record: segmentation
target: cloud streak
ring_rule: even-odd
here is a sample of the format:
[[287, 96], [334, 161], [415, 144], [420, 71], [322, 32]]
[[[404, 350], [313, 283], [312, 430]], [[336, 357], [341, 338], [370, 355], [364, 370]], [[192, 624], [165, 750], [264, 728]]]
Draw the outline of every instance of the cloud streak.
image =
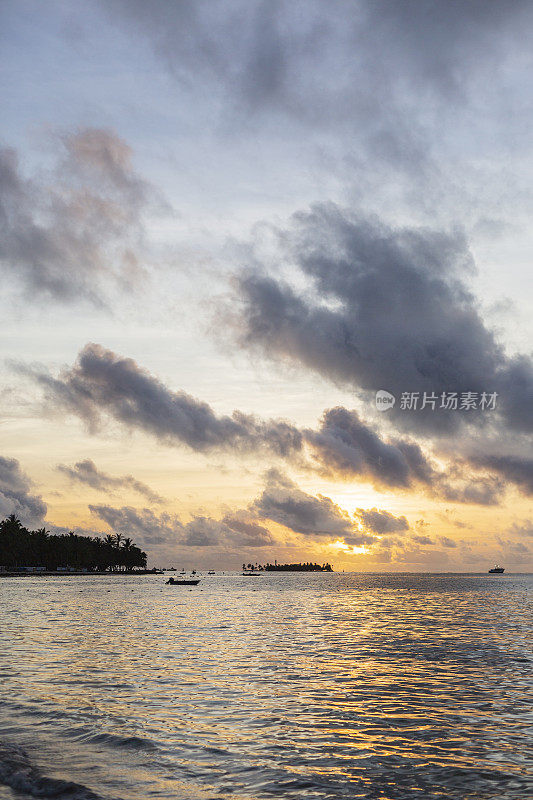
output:
[[[259, 454], [274, 456], [317, 471], [327, 477], [366, 480], [380, 488], [399, 490], [418, 489], [428, 494], [455, 502], [491, 505], [499, 502], [508, 482], [515, 484], [525, 491], [531, 491], [528, 477], [529, 461], [493, 459], [455, 458], [445, 471], [437, 465], [412, 438], [394, 436], [387, 438], [376, 431], [353, 410], [337, 407], [325, 411], [317, 429], [302, 428], [283, 420], [264, 420], [238, 410], [229, 415], [217, 415], [208, 404], [182, 391], [173, 391], [130, 358], [126, 358], [95, 344], [88, 344], [81, 350], [75, 363], [55, 377], [42, 368], [16, 364], [14, 368], [40, 385], [51, 407], [60, 408], [81, 418], [93, 434], [99, 431], [107, 420], [113, 420], [127, 427], [153, 436], [165, 444], [184, 446], [197, 453], [220, 451], [242, 455]], [[69, 476], [95, 486], [104, 484], [91, 464], [80, 462]], [[142, 491], [131, 476], [126, 476], [124, 484]], [[106, 475], [108, 487], [112, 479]]]
[[19, 368], [32, 377], [42, 386], [51, 401], [83, 419], [92, 431], [97, 430], [106, 415], [131, 428], [144, 431], [164, 442], [182, 444], [197, 452], [207, 452], [218, 449], [232, 449], [243, 452], [263, 449], [284, 457], [301, 449], [303, 437], [297, 429], [281, 420], [265, 422], [236, 410], [231, 416], [217, 416], [207, 403], [201, 401], [182, 391], [173, 391], [130, 359], [122, 357], [95, 344], [89, 344], [80, 352], [76, 364], [56, 378], [45, 372], [30, 368]]
[[62, 464], [58, 465], [56, 469], [67, 476], [71, 481], [84, 484], [94, 489], [113, 494], [118, 489], [130, 489], [142, 495], [151, 503], [158, 504], [165, 502], [165, 499], [155, 492], [148, 486], [130, 475], [114, 477], [98, 469], [93, 461], [88, 458], [77, 463], [72, 467]]

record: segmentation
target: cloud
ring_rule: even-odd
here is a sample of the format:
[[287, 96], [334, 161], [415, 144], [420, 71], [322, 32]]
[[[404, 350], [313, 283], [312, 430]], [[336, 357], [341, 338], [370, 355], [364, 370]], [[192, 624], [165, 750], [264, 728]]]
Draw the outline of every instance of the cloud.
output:
[[509, 528], [507, 532], [509, 535], [532, 538], [533, 536], [533, 520], [524, 520], [519, 523], [515, 523]]
[[438, 539], [439, 543], [443, 546], [447, 548], [455, 548], [457, 547], [457, 543], [456, 541], [445, 536], [439, 536]]
[[236, 545], [249, 546], [265, 546], [274, 544], [274, 540], [269, 530], [264, 526], [258, 523], [248, 511], [244, 510], [239, 510], [226, 515], [222, 521], [229, 528], [231, 541]]
[[[496, 541], [501, 548], [505, 552], [506, 556], [510, 556], [512, 560], [522, 566], [530, 561], [529, 557], [532, 552], [528, 545], [527, 545], [522, 542], [518, 542], [501, 538], [503, 537], [496, 537]], [[524, 562], [524, 558], [527, 560]]]
[[[313, 371], [339, 385], [356, 391], [374, 417], [374, 393], [383, 388], [396, 396], [396, 405], [380, 418], [382, 428], [393, 425], [424, 441], [424, 450], [416, 440], [389, 436], [388, 440], [355, 412], [342, 408], [326, 410], [319, 431], [305, 431], [306, 441], [324, 469], [340, 476], [361, 475], [382, 487], [412, 487], [418, 484], [424, 491], [454, 502], [488, 505], [499, 504], [508, 485], [513, 484], [527, 494], [533, 490], [533, 466], [528, 454], [533, 442], [533, 363], [529, 355], [508, 356], [491, 328], [485, 322], [468, 282], [476, 271], [463, 233], [392, 227], [374, 216], [365, 216], [325, 202], [293, 215], [286, 229], [274, 229], [275, 253], [266, 265], [256, 253], [249, 257], [252, 267], [244, 269], [237, 281], [236, 321], [240, 346], [279, 361]], [[506, 435], [507, 447], [513, 448], [513, 435], [524, 453], [490, 453], [494, 436]], [[418, 395], [417, 410], [407, 410], [400, 401], [405, 393]], [[442, 398], [456, 392], [460, 408], [442, 409]], [[462, 394], [477, 396], [477, 408], [460, 409]], [[496, 409], [481, 408], [480, 398], [496, 395]], [[448, 463], [438, 468], [429, 452]], [[449, 443], [458, 442], [453, 453]]]
[[375, 508], [368, 510], [357, 508], [356, 514], [361, 523], [364, 528], [377, 534], [396, 533], [403, 533], [409, 529], [409, 524], [404, 516], [396, 517], [389, 512]]
[[[306, 443], [310, 448], [318, 471], [325, 475], [348, 480], [356, 476], [368, 480], [376, 487], [397, 489], [416, 488], [430, 495], [455, 502], [484, 505], [494, 505], [501, 501], [505, 488], [505, 482], [498, 476], [477, 475], [472, 477], [472, 461], [464, 464], [456, 460], [448, 463], [446, 469], [438, 468], [417, 443], [410, 439], [397, 437], [386, 439], [360, 418], [356, 411], [339, 406], [325, 411], [317, 431], [306, 429], [303, 434]], [[508, 480], [513, 480], [513, 476], [508, 475]], [[478, 466], [487, 466], [480, 462]]]
[[[161, 545], [190, 548], [218, 548], [227, 552], [247, 548], [276, 547], [284, 542], [273, 535], [268, 526], [268, 521], [273, 522], [315, 543], [325, 544], [340, 541], [352, 548], [364, 546], [372, 549], [372, 553], [388, 550], [411, 550], [413, 545], [435, 545], [434, 541], [428, 537], [410, 532], [408, 541], [400, 537], [410, 528], [405, 516], [397, 517], [383, 509], [358, 509], [353, 517], [329, 498], [319, 494], [315, 496], [300, 489], [294, 481], [276, 469], [270, 469], [265, 476], [265, 485], [260, 494], [245, 508], [228, 511], [219, 519], [201, 514], [195, 514], [190, 521], [183, 523], [177, 515], [165, 513], [158, 515], [149, 509], [137, 509], [127, 506], [116, 508], [106, 505], [89, 505], [90, 510], [116, 532], [133, 537], [145, 545]], [[453, 548], [457, 544], [446, 537], [440, 537], [439, 541], [445, 548]]]
[[329, 498], [321, 495], [315, 496], [305, 493], [292, 481], [277, 470], [270, 470], [267, 474], [267, 484], [261, 495], [250, 505], [250, 510], [260, 517], [269, 519], [297, 533], [314, 538], [326, 537], [332, 539], [340, 538], [350, 545], [372, 544], [376, 538], [358, 531], [356, 524], [349, 514], [338, 506]]
[[96, 344], [88, 344], [81, 351], [74, 367], [64, 370], [58, 379], [39, 369], [18, 367], [43, 387], [50, 402], [82, 418], [93, 432], [101, 425], [103, 416], [107, 416], [132, 428], [151, 434], [163, 442], [184, 444], [194, 451], [205, 452], [217, 449], [232, 449], [243, 452], [264, 449], [282, 457], [300, 450], [302, 443], [301, 432], [282, 420], [264, 422], [251, 415], [236, 411], [230, 416], [216, 416], [209, 405], [181, 391], [171, 391], [160, 381], [138, 365], [133, 359], [122, 357]]
[[51, 405], [65, 409], [83, 419], [91, 431], [95, 432], [107, 416], [131, 428], [144, 431], [166, 442], [182, 444], [202, 453], [217, 449], [230, 449], [244, 452], [265, 450], [287, 459], [301, 454], [305, 443], [310, 447], [319, 470], [339, 475], [368, 477], [383, 485], [405, 487], [419, 481], [429, 484], [434, 474], [433, 467], [417, 444], [407, 439], [397, 439], [387, 443], [360, 419], [356, 413], [341, 407], [327, 410], [324, 414], [318, 430], [302, 429], [282, 420], [263, 420], [236, 410], [231, 416], [217, 416], [208, 404], [181, 391], [172, 391], [133, 360], [119, 355], [96, 344], [87, 344], [79, 354], [74, 366], [63, 371], [57, 378], [42, 369], [18, 365], [17, 369], [41, 385]]
[[135, 491], [144, 496], [152, 503], [159, 504], [165, 502], [164, 498], [159, 495], [148, 486], [130, 475], [118, 477], [114, 477], [98, 469], [93, 461], [89, 459], [78, 462], [72, 467], [61, 464], [56, 467], [56, 469], [66, 475], [72, 481], [79, 482], [101, 491], [112, 493], [116, 490], [125, 488]]
[[100, 4], [114, 23], [149, 44], [184, 94], [208, 105], [212, 117], [231, 129], [262, 125], [273, 117], [278, 129], [298, 125], [312, 135], [333, 131], [336, 139], [348, 141], [358, 161], [367, 163], [374, 172], [384, 165], [414, 175], [425, 174], [444, 128], [463, 109], [477, 109], [481, 92], [485, 117], [501, 112], [500, 91], [508, 86], [509, 70], [503, 69], [510, 51], [529, 45], [524, 32], [532, 29], [531, 6], [524, 0], [503, 0], [426, 3], [423, 8], [415, 1], [376, 4], [371, 0], [359, 0], [355, 9], [352, 0], [329, 0], [327, 6], [319, 0], [277, 0], [273, 2], [238, 0], [220, 4], [205, 0], [170, 3], [160, 0], [101, 0]]
[[522, 543], [512, 542], [507, 543], [509, 548], [515, 557], [519, 558], [522, 556], [529, 556], [532, 552], [530, 548], [526, 545]]
[[[380, 80], [385, 80], [384, 69], [393, 81], [408, 77], [418, 85], [426, 83], [446, 94], [462, 95], [465, 84], [482, 61], [494, 59], [504, 41], [494, 37], [495, 33], [517, 29], [529, 9], [526, 0], [473, 0], [469, 4], [438, 2], [421, 9], [417, 0], [407, 0], [377, 8], [371, 0], [360, 0], [356, 15], [350, 0], [332, 0], [326, 12], [319, 0], [282, 0], [272, 3], [233, 0], [221, 8], [207, 0], [169, 4], [162, 0], [101, 0], [101, 4], [121, 25], [130, 26], [147, 37], [178, 79], [193, 78], [197, 70], [204, 81], [209, 73], [214, 81], [226, 83], [233, 94], [252, 91], [268, 105], [275, 94], [280, 103], [306, 86], [294, 79], [306, 66], [319, 81], [316, 92], [334, 94], [339, 88], [356, 94], [359, 87], [352, 87], [353, 71], [372, 57]], [[331, 80], [335, 55], [346, 71], [334, 73], [336, 81]]]
[[489, 469], [497, 473], [507, 482], [515, 484], [523, 492], [528, 495], [533, 494], [533, 459], [513, 455], [499, 454], [501, 455], [487, 454], [486, 455], [472, 456], [470, 460], [472, 464], [478, 467]]
[[[473, 274], [473, 262], [463, 234], [456, 230], [448, 233], [420, 228], [392, 228], [375, 217], [369, 218], [326, 202], [294, 215], [287, 230], [279, 231], [279, 271], [298, 270], [298, 288], [266, 268], [262, 272], [256, 267], [243, 271], [237, 287], [240, 304], [241, 344], [312, 370], [338, 384], [360, 390], [369, 400], [379, 388], [392, 392], [399, 400], [386, 416], [394, 422], [420, 432], [449, 433], [472, 423], [481, 426], [495, 418], [488, 410], [453, 411], [440, 408], [442, 393], [498, 393], [499, 413], [510, 428], [533, 431], [533, 372], [529, 358], [507, 359], [493, 332], [484, 324], [477, 303], [465, 280]], [[400, 401], [403, 392], [420, 393], [419, 408], [414, 412], [402, 408]], [[437, 398], [435, 411], [429, 404], [421, 410], [423, 395]]]
[[193, 547], [219, 546], [224, 535], [228, 529], [224, 524], [217, 520], [208, 517], [198, 516], [193, 519], [184, 527], [183, 534], [180, 540], [180, 544]]
[[275, 541], [268, 529], [256, 522], [245, 510], [240, 510], [231, 515], [227, 515], [221, 520], [203, 516], [196, 516], [184, 526], [184, 535], [181, 543], [188, 546], [221, 546], [230, 549], [244, 547], [261, 547], [274, 545]]
[[[506, 487], [504, 481], [497, 476], [479, 476], [466, 478], [462, 477], [461, 469], [452, 464], [447, 472], [441, 474], [436, 488], [439, 495], [442, 499], [457, 503], [476, 504], [489, 506], [496, 505], [501, 502]], [[463, 468], [463, 471], [468, 471], [468, 468]]]
[[178, 516], [165, 513], [157, 515], [148, 508], [138, 509], [128, 506], [117, 508], [108, 505], [98, 504], [92, 505], [88, 507], [93, 514], [104, 521], [114, 532], [123, 534], [134, 539], [144, 545], [174, 544], [181, 535], [183, 528]]
[[[290, 461], [296, 461], [327, 476], [351, 480], [355, 476], [372, 483], [379, 488], [407, 489], [418, 488], [428, 494], [457, 502], [490, 505], [500, 501], [506, 483], [497, 475], [472, 475], [473, 462], [452, 461], [444, 471], [438, 468], [418, 444], [410, 438], [395, 436], [387, 439], [376, 431], [353, 410], [337, 407], [325, 411], [316, 430], [302, 429], [284, 420], [264, 420], [236, 409], [230, 416], [217, 416], [208, 404], [182, 391], [173, 391], [130, 358], [124, 357], [91, 342], [81, 350], [75, 363], [55, 377], [43, 368], [14, 364], [14, 369], [41, 385], [51, 408], [64, 410], [81, 418], [94, 434], [110, 419], [153, 436], [164, 443], [182, 445], [196, 452], [228, 451], [235, 453], [269, 454]], [[75, 469], [64, 467], [71, 478], [82, 479], [96, 487], [111, 486], [114, 480], [121, 480], [132, 489], [146, 493], [131, 476], [117, 479], [96, 474], [94, 465], [81, 461]], [[507, 481], [518, 480], [518, 469], [508, 471]]]
[[411, 533], [410, 537], [415, 544], [426, 545], [434, 545], [435, 543], [430, 537], [423, 535]]
[[361, 420], [357, 413], [341, 406], [325, 411], [318, 431], [305, 430], [305, 441], [311, 446], [317, 457], [321, 469], [349, 477], [356, 475], [369, 476], [379, 484], [390, 486], [406, 487], [415, 482], [429, 483], [435, 476], [434, 469], [417, 444], [408, 440], [397, 439], [392, 442], [386, 442], [371, 428]]
[[42, 524], [48, 508], [40, 495], [32, 494], [32, 485], [30, 480], [21, 469], [19, 462], [15, 459], [0, 456], [0, 519], [4, 519], [7, 515], [15, 514], [25, 526], [34, 527]]
[[154, 189], [133, 170], [130, 147], [110, 130], [87, 128], [60, 137], [61, 154], [56, 167], [47, 173], [43, 170], [33, 177], [26, 177], [21, 169], [16, 151], [9, 148], [0, 149], [0, 268], [6, 276], [22, 284], [28, 295], [68, 302], [83, 299], [97, 305], [105, 304], [108, 290], [118, 287], [122, 291], [134, 288], [145, 277], [139, 255], [142, 248], [143, 219], [148, 209], [163, 208]]
[[226, 549], [232, 549], [236, 547], [262, 547], [274, 544], [274, 540], [268, 529], [261, 525], [244, 510], [239, 510], [221, 520], [201, 515], [194, 516], [192, 520], [184, 524], [177, 515], [165, 513], [158, 515], [146, 508], [138, 509], [128, 506], [117, 508], [106, 505], [89, 505], [91, 512], [105, 522], [113, 531], [135, 537], [144, 545], [157, 545], [195, 547], [220, 547]]

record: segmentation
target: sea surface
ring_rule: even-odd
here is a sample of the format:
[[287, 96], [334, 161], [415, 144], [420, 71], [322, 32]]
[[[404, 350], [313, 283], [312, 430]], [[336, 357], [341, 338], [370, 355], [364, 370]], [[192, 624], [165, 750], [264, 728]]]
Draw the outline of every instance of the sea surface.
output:
[[533, 653], [533, 575], [313, 574], [279, 573], [250, 578], [234, 574], [203, 576], [199, 587], [165, 586], [165, 576], [103, 576], [0, 578], [0, 800], [55, 797], [65, 800], [143, 800], [172, 797], [179, 800], [291, 798], [474, 799], [522, 800], [533, 797]]

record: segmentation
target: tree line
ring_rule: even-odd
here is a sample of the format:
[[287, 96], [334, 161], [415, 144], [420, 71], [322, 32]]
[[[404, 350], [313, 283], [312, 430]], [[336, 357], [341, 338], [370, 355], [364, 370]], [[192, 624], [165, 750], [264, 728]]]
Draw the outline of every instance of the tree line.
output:
[[43, 527], [37, 530], [28, 530], [14, 514], [0, 522], [0, 566], [8, 570], [16, 570], [25, 567], [42, 567], [52, 572], [59, 568], [84, 569], [91, 571], [123, 571], [135, 568], [146, 568], [147, 556], [131, 539], [120, 534], [108, 535], [103, 538], [76, 535], [72, 532], [65, 534], [52, 534]]
[[265, 571], [322, 571], [331, 572], [333, 571], [332, 566], [328, 563], [321, 564], [311, 562], [284, 564], [272, 564], [267, 562], [264, 566], [256, 562], [255, 564], [250, 563], [242, 565], [243, 569]]

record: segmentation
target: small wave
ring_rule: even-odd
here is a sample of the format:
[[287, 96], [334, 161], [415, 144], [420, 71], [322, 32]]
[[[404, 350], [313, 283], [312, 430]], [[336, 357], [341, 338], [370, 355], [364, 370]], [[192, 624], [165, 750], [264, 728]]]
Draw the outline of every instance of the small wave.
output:
[[88, 742], [99, 744], [104, 744], [112, 747], [125, 748], [137, 750], [153, 750], [157, 749], [156, 745], [151, 741], [137, 736], [124, 736], [108, 733], [100, 733], [96, 734], [87, 734], [78, 738]]
[[25, 751], [21, 748], [0, 741], [0, 783], [18, 792], [23, 792], [33, 797], [46, 798], [60, 798], [60, 800], [100, 800], [99, 796], [85, 786], [74, 782], [44, 776], [30, 761]]

